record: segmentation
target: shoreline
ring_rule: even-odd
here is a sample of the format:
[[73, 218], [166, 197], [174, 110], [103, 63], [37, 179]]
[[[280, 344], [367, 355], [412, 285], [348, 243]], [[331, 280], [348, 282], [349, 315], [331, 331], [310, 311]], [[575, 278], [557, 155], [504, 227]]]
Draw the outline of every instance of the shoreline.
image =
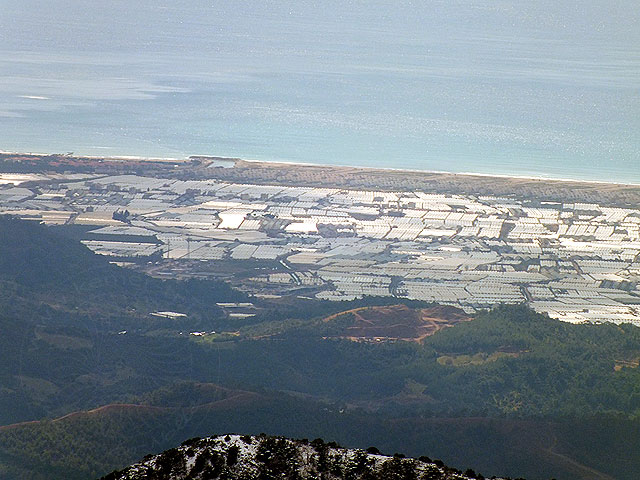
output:
[[438, 175], [457, 175], [471, 177], [483, 177], [501, 179], [530, 180], [537, 181], [546, 181], [570, 183], [580, 183], [640, 187], [640, 183], [621, 182], [594, 180], [588, 180], [568, 178], [529, 175], [507, 174], [496, 174], [469, 172], [459, 172], [440, 170], [429, 170], [402, 168], [384, 167], [357, 166], [340, 164], [316, 163], [308, 163], [291, 161], [271, 160], [256, 160], [228, 157], [220, 157], [204, 155], [195, 155], [189, 157], [216, 159], [222, 161], [240, 161], [248, 163], [256, 163], [277, 164], [305, 167], [339, 168], [352, 169], [356, 169], [368, 171], [376, 171], [405, 172], [415, 174]]
[[9, 173], [44, 173], [51, 172], [94, 173], [110, 175], [130, 174], [160, 178], [173, 178], [186, 180], [209, 179], [232, 183], [308, 187], [394, 192], [418, 192], [451, 195], [470, 195], [480, 197], [520, 198], [539, 203], [549, 202], [571, 204], [595, 204], [626, 208], [638, 208], [640, 204], [640, 184], [546, 178], [533, 176], [472, 173], [468, 172], [458, 173], [390, 168], [362, 167], [246, 159], [206, 155], [193, 155], [180, 158], [129, 156], [113, 156], [8, 152], [0, 150], [0, 170]]
[[469, 172], [460, 172], [440, 170], [429, 170], [405, 168], [360, 166], [342, 164], [320, 163], [308, 163], [296, 161], [252, 159], [237, 157], [230, 157], [207, 154], [196, 154], [183, 157], [173, 157], [130, 155], [92, 155], [31, 152], [8, 151], [0, 149], [0, 155], [41, 157], [58, 156], [73, 158], [82, 158], [118, 162], [134, 161], [172, 163], [187, 163], [194, 159], [202, 159], [226, 162], [254, 164], [259, 165], [264, 164], [274, 166], [290, 166], [306, 168], [342, 169], [361, 170], [365, 173], [383, 172], [415, 174], [470, 177], [469, 178], [477, 177], [489, 179], [537, 181], [544, 182], [583, 184], [596, 185], [607, 185], [625, 187], [640, 187], [640, 183], [599, 180], [592, 180], [547, 176]]

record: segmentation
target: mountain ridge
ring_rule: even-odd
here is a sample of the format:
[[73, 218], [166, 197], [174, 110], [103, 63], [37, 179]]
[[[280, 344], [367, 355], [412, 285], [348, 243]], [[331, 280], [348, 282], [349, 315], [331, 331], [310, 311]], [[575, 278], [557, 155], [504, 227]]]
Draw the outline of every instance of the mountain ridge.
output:
[[327, 480], [483, 480], [484, 476], [470, 469], [463, 473], [456, 469], [448, 467], [440, 461], [424, 457], [418, 459], [406, 458], [403, 454], [383, 455], [373, 446], [365, 450], [343, 448], [333, 442], [326, 443], [320, 438], [313, 440], [294, 440], [279, 436], [227, 434], [204, 438], [194, 438], [186, 441], [179, 447], [170, 449], [158, 455], [149, 455], [142, 461], [120, 471], [114, 471], [99, 480], [141, 480], [145, 479], [198, 480], [242, 480], [255, 479], [266, 480], [280, 478], [295, 480], [321, 479]]

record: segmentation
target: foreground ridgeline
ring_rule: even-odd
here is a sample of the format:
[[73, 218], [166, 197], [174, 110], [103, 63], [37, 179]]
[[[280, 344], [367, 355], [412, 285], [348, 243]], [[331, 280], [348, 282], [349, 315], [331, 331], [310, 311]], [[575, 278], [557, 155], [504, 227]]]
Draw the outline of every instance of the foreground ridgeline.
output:
[[145, 457], [143, 462], [105, 476], [100, 480], [123, 480], [154, 479], [159, 480], [214, 479], [289, 479], [304, 480], [308, 479], [345, 480], [391, 480], [398, 479], [433, 480], [448, 479], [452, 480], [481, 479], [485, 478], [471, 470], [464, 472], [445, 466], [441, 461], [422, 457], [415, 459], [406, 458], [402, 455], [384, 456], [374, 446], [366, 450], [345, 449], [332, 442], [326, 444], [321, 438], [311, 441], [261, 435], [257, 436], [226, 435], [185, 441], [180, 447], [168, 450], [158, 455]]

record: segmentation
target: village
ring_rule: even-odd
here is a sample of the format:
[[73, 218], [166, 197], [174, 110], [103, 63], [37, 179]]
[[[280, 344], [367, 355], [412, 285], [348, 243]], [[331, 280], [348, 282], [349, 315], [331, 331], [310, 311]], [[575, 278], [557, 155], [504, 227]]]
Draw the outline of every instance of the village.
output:
[[526, 303], [537, 311], [567, 322], [629, 322], [640, 326], [640, 209], [591, 203], [569, 203], [502, 196], [415, 191], [391, 191], [231, 182], [209, 178], [190, 180], [131, 174], [62, 173], [50, 175], [0, 174], [0, 212], [51, 224], [85, 226], [83, 243], [95, 253], [111, 257], [117, 264], [142, 266], [156, 276], [205, 276], [225, 279], [250, 294], [270, 298], [297, 296], [339, 301], [369, 296], [391, 296], [456, 306], [470, 313], [502, 303]]

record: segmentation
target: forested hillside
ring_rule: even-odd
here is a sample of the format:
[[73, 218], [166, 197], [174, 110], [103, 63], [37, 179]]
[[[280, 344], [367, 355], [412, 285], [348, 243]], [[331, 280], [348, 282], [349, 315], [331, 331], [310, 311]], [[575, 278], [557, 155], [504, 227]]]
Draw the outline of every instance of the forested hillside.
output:
[[[487, 474], [548, 478], [611, 478], [632, 479], [640, 467], [640, 368], [640, 329], [627, 325], [574, 325], [558, 322], [521, 306], [498, 308], [416, 340], [352, 341], [342, 333], [353, 327], [354, 315], [335, 315], [336, 311], [358, 309], [360, 318], [367, 315], [364, 309], [398, 300], [367, 299], [347, 305], [302, 301], [298, 304], [260, 303], [261, 314], [246, 324], [232, 323], [214, 303], [245, 296], [218, 282], [158, 280], [115, 266], [76, 243], [41, 225], [0, 218], [0, 456], [0, 478], [49, 478], [84, 478], [104, 474], [195, 435], [207, 436], [218, 430], [314, 438], [319, 436], [364, 449], [371, 443], [392, 452], [438, 457], [459, 468], [470, 466]], [[150, 317], [149, 312], [162, 309], [186, 312], [187, 319], [173, 320]], [[218, 333], [204, 337], [179, 334], [205, 325]], [[427, 306], [409, 303], [388, 311], [408, 313]], [[114, 404], [120, 405], [54, 420], [70, 413]]]
[[198, 280], [179, 281], [158, 279], [113, 265], [107, 259], [94, 255], [88, 248], [55, 230], [33, 222], [22, 221], [6, 216], [0, 216], [0, 281], [3, 287], [0, 291], [0, 304], [4, 313], [27, 319], [33, 314], [34, 305], [38, 307], [38, 322], [44, 317], [48, 324], [83, 326], [103, 331], [130, 327], [137, 330], [159, 329], [166, 325], [156, 318], [152, 322], [148, 314], [158, 309], [183, 312], [189, 315], [189, 326], [202, 327], [211, 325], [222, 313], [215, 302], [243, 300], [247, 297], [222, 282]]

